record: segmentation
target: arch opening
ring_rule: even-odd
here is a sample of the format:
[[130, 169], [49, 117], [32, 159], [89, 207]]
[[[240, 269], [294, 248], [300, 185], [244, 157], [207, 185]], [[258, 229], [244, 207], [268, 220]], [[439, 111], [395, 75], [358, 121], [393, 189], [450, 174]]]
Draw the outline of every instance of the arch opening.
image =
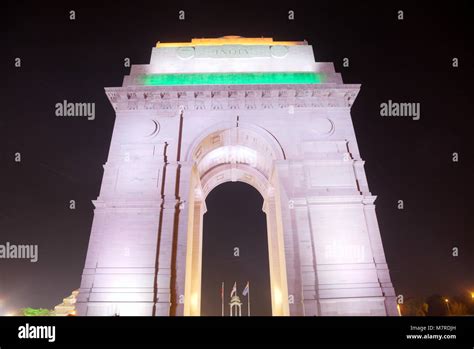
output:
[[271, 303], [272, 315], [289, 315], [285, 254], [278, 189], [279, 185], [275, 167], [275, 161], [284, 158], [284, 152], [278, 148], [278, 142], [272, 142], [270, 137], [265, 130], [253, 126], [243, 127], [234, 127], [211, 131], [206, 135], [199, 137], [188, 153], [188, 159], [193, 162], [188, 202], [189, 209], [187, 228], [184, 315], [201, 315], [202, 287], [203, 229], [204, 215], [207, 211], [206, 198], [212, 190], [221, 184], [228, 182], [244, 182], [255, 188], [263, 198], [263, 210], [266, 216]]
[[[263, 197], [254, 187], [242, 182], [226, 182], [215, 187], [206, 198], [207, 211], [204, 216], [203, 226], [201, 315], [212, 316], [230, 315], [230, 309], [229, 304], [231, 291], [235, 281], [237, 288], [237, 295], [241, 302], [241, 310], [242, 316], [267, 316], [272, 315], [270, 289], [270, 279], [268, 249], [266, 215], [263, 211]], [[249, 292], [243, 295], [243, 290], [249, 281]]]

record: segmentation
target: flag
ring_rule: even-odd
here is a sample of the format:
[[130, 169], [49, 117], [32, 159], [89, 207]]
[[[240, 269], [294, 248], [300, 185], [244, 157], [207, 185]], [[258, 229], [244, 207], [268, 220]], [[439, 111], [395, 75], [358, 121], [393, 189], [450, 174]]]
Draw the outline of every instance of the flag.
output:
[[224, 313], [224, 282], [222, 282], [221, 289], [221, 304], [222, 302], [221, 316], [222, 316], [226, 315]]
[[236, 282], [235, 282], [230, 295], [231, 299], [237, 292], [237, 289]]
[[249, 282], [247, 282], [247, 284], [242, 293], [244, 297], [245, 296], [249, 293]]

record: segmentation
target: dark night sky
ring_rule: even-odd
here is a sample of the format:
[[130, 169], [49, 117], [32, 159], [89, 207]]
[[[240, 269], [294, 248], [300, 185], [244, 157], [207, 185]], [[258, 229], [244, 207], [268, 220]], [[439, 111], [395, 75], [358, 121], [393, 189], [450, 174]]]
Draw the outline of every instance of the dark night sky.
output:
[[[318, 2], [260, 5], [255, 1], [248, 7], [243, 2], [206, 6], [202, 1], [189, 5], [178, 1], [168, 2], [114, 2], [89, 7], [72, 1], [54, 6], [39, 1], [33, 6], [18, 2], [1, 11], [6, 32], [2, 31], [1, 73], [5, 78], [2, 85], [2, 111], [0, 119], [0, 242], [38, 244], [40, 256], [36, 265], [25, 261], [0, 260], [0, 296], [7, 305], [2, 311], [25, 306], [52, 307], [79, 286], [92, 222], [93, 201], [98, 195], [114, 122], [114, 112], [105, 95], [103, 87], [120, 86], [129, 69], [123, 66], [124, 57], [130, 57], [133, 64], [147, 64], [155, 41], [188, 41], [194, 37], [217, 37], [225, 35], [268, 36], [280, 40], [308, 40], [315, 50], [316, 60], [333, 62], [346, 83], [362, 83], [362, 89], [352, 109], [353, 120], [371, 191], [377, 196], [377, 212], [385, 250], [396, 292], [408, 296], [426, 296], [434, 293], [457, 294], [474, 288], [474, 237], [472, 220], [468, 218], [472, 211], [473, 145], [469, 122], [472, 117], [472, 37], [467, 34], [471, 20], [466, 2], [431, 3], [423, 6], [397, 1], [374, 5], [363, 2]], [[421, 102], [421, 120], [379, 117], [379, 105], [389, 99], [397, 102]], [[59, 118], [54, 115], [54, 105], [66, 99], [71, 102], [96, 102], [96, 120], [88, 121], [84, 118]], [[228, 201], [245, 204], [249, 198], [239, 192]], [[186, 21], [178, 21], [178, 12], [181, 8], [186, 11]], [[401, 8], [405, 13], [405, 21], [397, 21], [396, 13]], [[22, 57], [22, 68], [14, 68], [14, 57]], [[452, 57], [459, 57], [460, 68], [451, 68]], [[288, 21], [286, 12], [291, 9], [295, 11], [295, 21]], [[15, 152], [22, 152], [22, 163], [13, 162]], [[78, 19], [69, 22], [68, 13], [73, 8]], [[73, 211], [68, 208], [71, 198], [77, 201], [77, 209]], [[450, 253], [454, 246], [459, 247], [459, 257], [453, 258]], [[452, 152], [459, 152], [460, 162], [451, 162]], [[343, 68], [343, 57], [350, 57], [350, 68]], [[405, 204], [405, 210], [397, 210], [397, 202], [400, 198]]]
[[[225, 314], [229, 314], [229, 298], [234, 282], [237, 282], [238, 295], [243, 303], [242, 310], [242, 315], [247, 315], [247, 306], [248, 298], [241, 294], [248, 280], [250, 282], [251, 304], [251, 315], [271, 315], [269, 264], [267, 237], [266, 216], [262, 210], [263, 199], [259, 192], [248, 184], [238, 182], [223, 184], [215, 188], [206, 199], [207, 212], [204, 216], [203, 259], [203, 276], [202, 292], [204, 296], [201, 309], [203, 315], [221, 315], [221, 302], [220, 293], [223, 280], [225, 284], [224, 300]], [[229, 199], [235, 197], [239, 198], [236, 200]]]

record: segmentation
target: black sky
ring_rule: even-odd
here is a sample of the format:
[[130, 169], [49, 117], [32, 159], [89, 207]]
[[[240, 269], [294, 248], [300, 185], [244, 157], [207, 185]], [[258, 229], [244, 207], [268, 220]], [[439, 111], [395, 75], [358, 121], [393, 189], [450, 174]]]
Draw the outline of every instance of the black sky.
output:
[[[474, 207], [472, 199], [473, 158], [472, 127], [472, 36], [468, 35], [472, 17], [466, 2], [432, 3], [421, 5], [398, 1], [380, 3], [311, 1], [305, 4], [293, 2], [268, 4], [223, 2], [209, 6], [201, 1], [190, 4], [179, 2], [103, 2], [90, 7], [71, 1], [53, 6], [40, 1], [32, 5], [22, 2], [11, 2], [2, 13], [2, 37], [1, 72], [3, 77], [0, 125], [0, 242], [39, 244], [40, 257], [36, 265], [25, 261], [0, 260], [0, 296], [10, 308], [29, 306], [51, 308], [79, 286], [92, 222], [93, 206], [91, 202], [98, 195], [114, 122], [114, 113], [104, 93], [103, 87], [120, 86], [129, 69], [123, 66], [124, 58], [129, 57], [133, 64], [147, 64], [155, 41], [188, 41], [194, 37], [217, 37], [225, 35], [268, 36], [280, 40], [307, 40], [313, 45], [317, 62], [333, 62], [346, 83], [362, 83], [362, 89], [352, 109], [352, 116], [371, 191], [377, 196], [377, 213], [386, 255], [397, 294], [409, 296], [426, 296], [434, 293], [457, 294], [474, 288], [473, 222], [470, 216]], [[379, 116], [379, 105], [389, 99], [400, 102], [421, 102], [421, 121], [413, 121], [408, 118], [383, 118]], [[54, 114], [54, 104], [63, 101], [96, 103], [96, 120], [58, 118]], [[243, 203], [249, 200], [237, 193], [231, 201]], [[405, 21], [398, 21], [396, 11], [404, 9]], [[14, 68], [14, 57], [22, 58], [22, 68]], [[290, 9], [295, 11], [295, 21], [289, 21], [286, 14]], [[453, 57], [459, 57], [459, 67], [455, 69], [450, 65]], [[71, 22], [67, 14], [73, 8], [78, 18]], [[22, 153], [22, 163], [13, 162], [16, 151]], [[178, 21], [178, 12], [185, 9], [186, 21]], [[77, 201], [77, 210], [68, 209], [71, 198]], [[343, 57], [350, 58], [350, 68], [342, 67]], [[397, 210], [397, 200], [404, 200], [405, 210]], [[459, 163], [451, 162], [453, 152], [459, 152]], [[454, 258], [451, 253], [453, 247], [459, 247], [459, 256]]]
[[249, 281], [250, 297], [250, 312], [252, 316], [259, 315], [271, 315], [269, 262], [266, 220], [266, 214], [262, 211], [263, 199], [259, 192], [248, 184], [238, 182], [223, 184], [213, 189], [206, 199], [207, 212], [204, 216], [203, 232], [203, 239], [202, 292], [203, 296], [201, 310], [203, 315], [221, 315], [221, 286], [224, 281], [224, 303], [225, 315], [229, 315], [229, 308], [230, 294], [235, 281], [237, 285], [237, 292], [242, 302], [242, 315], [247, 315], [248, 309], [248, 297], [241, 294]]

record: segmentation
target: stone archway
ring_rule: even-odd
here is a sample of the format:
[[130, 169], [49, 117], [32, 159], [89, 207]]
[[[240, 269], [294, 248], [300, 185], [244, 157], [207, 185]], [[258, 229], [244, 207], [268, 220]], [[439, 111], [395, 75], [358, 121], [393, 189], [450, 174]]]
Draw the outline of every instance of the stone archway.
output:
[[274, 162], [284, 157], [283, 151], [276, 146], [276, 142], [271, 142], [271, 135], [264, 130], [253, 125], [237, 125], [233, 127], [224, 127], [214, 131], [208, 131], [194, 143], [187, 158], [193, 162], [191, 174], [190, 193], [188, 200], [189, 210], [188, 216], [184, 305], [184, 315], [200, 315], [201, 295], [203, 216], [206, 211], [205, 199], [211, 190], [218, 185], [226, 182], [239, 181], [249, 184], [259, 191], [265, 201], [263, 209], [267, 218], [267, 233], [269, 254], [270, 279], [272, 315], [289, 315], [287, 278], [282, 226], [278, 203], [279, 197], [276, 189], [278, 180], [274, 167]]
[[[91, 235], [77, 302], [77, 315], [199, 315], [201, 268], [202, 217], [206, 209], [205, 197], [214, 186], [227, 181], [243, 181], [255, 187], [263, 195], [268, 222], [270, 271], [273, 314], [302, 316], [397, 315], [396, 301], [375, 212], [375, 196], [370, 191], [351, 116], [351, 108], [361, 86], [356, 84], [345, 84], [332, 63], [315, 62], [312, 46], [304, 41], [275, 41], [270, 38], [245, 38], [226, 37], [215, 39], [197, 39], [187, 43], [158, 43], [152, 53], [149, 65], [134, 65], [120, 87], [106, 88], [106, 93], [116, 113], [116, 120], [100, 192], [95, 204]], [[235, 45], [243, 50], [225, 50], [227, 45]]]

